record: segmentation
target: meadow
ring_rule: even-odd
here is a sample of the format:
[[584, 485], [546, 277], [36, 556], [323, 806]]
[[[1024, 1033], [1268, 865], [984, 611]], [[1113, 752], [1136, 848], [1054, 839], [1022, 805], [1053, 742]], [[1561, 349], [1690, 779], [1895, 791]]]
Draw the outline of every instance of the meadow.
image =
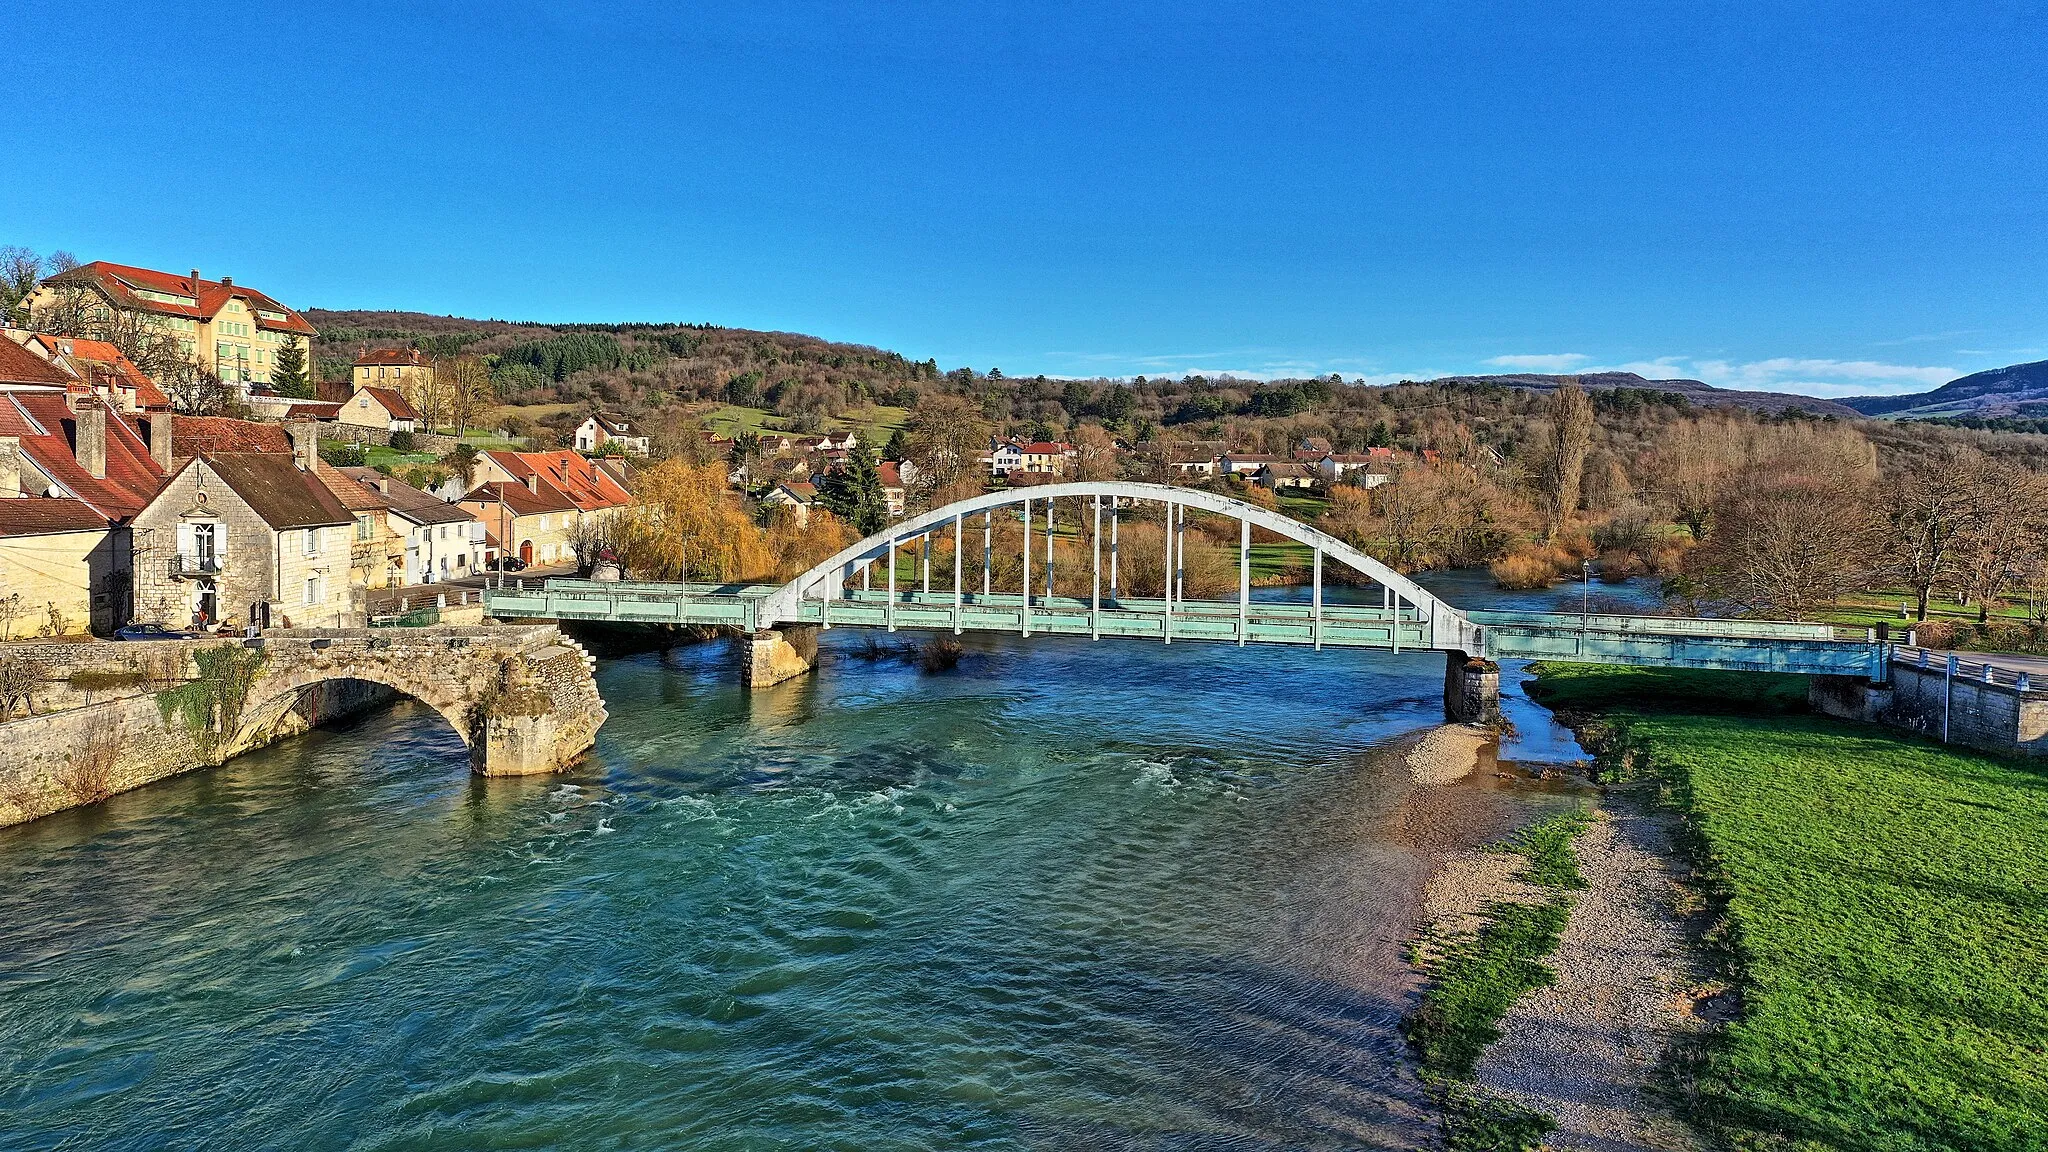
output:
[[2031, 764], [1991, 758], [1795, 711], [1797, 678], [1545, 665], [1530, 690], [1545, 703], [1603, 724], [1607, 761], [1627, 751], [1635, 773], [1650, 773], [1685, 819], [1687, 849], [1705, 884], [1712, 923], [1704, 937], [1741, 992], [1738, 1018], [1672, 1067], [1690, 1117], [1738, 1146], [1897, 1152], [1940, 1149], [2016, 1152], [2048, 1148], [2048, 773]]

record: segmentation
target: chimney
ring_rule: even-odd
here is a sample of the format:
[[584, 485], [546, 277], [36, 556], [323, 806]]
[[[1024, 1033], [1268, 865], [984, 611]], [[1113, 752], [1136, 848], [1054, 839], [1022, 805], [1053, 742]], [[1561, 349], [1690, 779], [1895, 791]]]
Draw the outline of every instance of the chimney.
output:
[[233, 282], [231, 277], [223, 276], [220, 282], [223, 288], [232, 288]]
[[380, 494], [388, 496], [390, 492], [391, 479], [380, 474], [376, 482], [376, 487]]
[[104, 479], [106, 475], [106, 412], [96, 397], [89, 394], [68, 398], [74, 417], [73, 453], [77, 463], [95, 479]]
[[190, 271], [191, 288], [195, 295], [198, 291], [201, 282], [200, 271], [195, 268]]
[[173, 468], [173, 416], [168, 411], [144, 414], [139, 423], [141, 431], [150, 451], [151, 457], [166, 474]]
[[0, 498], [13, 498], [21, 495], [20, 481], [21, 473], [18, 437], [0, 437]]
[[296, 466], [307, 473], [315, 471], [318, 458], [317, 424], [309, 420], [295, 420], [285, 424], [285, 432], [290, 443]]
[[524, 479], [525, 486], [532, 492], [537, 493], [540, 479], [539, 475], [537, 471], [533, 471], [528, 473]]

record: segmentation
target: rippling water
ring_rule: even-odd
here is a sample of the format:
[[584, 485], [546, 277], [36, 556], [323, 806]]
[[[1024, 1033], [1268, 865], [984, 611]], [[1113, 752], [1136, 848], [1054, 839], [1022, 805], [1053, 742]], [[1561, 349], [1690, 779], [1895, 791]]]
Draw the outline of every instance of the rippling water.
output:
[[[835, 631], [820, 675], [752, 695], [737, 690], [721, 644], [606, 661], [598, 674], [612, 717], [584, 768], [545, 780], [472, 779], [459, 740], [427, 710], [411, 704], [0, 836], [0, 1147], [1231, 1148], [1410, 1146], [1427, 1134], [1398, 1023], [1414, 990], [1402, 960], [1420, 886], [1437, 852], [1498, 836], [1557, 798], [1485, 772], [1453, 788], [1415, 788], [1390, 747], [1440, 719], [1442, 657], [1040, 639], [976, 643], [951, 675], [856, 658], [856, 635]], [[1518, 710], [1524, 754], [1570, 753], [1542, 716]], [[1459, 603], [1502, 599], [1460, 586]]]

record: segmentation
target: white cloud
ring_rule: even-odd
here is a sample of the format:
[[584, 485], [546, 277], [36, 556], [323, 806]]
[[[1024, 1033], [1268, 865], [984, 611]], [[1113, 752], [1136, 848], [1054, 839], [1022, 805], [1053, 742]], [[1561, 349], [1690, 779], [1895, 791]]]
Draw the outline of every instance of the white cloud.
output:
[[1497, 356], [1483, 362], [1488, 365], [1518, 371], [1549, 373], [1568, 372], [1591, 358], [1587, 355], [1575, 353], [1556, 353], [1552, 354], [1526, 354]]
[[1931, 390], [1963, 374], [1952, 367], [1892, 364], [1878, 361], [1778, 357], [1753, 361], [1661, 357], [1654, 360], [1626, 363], [1613, 370], [1634, 372], [1649, 378], [1692, 378], [1717, 387], [1740, 390], [1784, 392], [1822, 397], [1907, 393]]

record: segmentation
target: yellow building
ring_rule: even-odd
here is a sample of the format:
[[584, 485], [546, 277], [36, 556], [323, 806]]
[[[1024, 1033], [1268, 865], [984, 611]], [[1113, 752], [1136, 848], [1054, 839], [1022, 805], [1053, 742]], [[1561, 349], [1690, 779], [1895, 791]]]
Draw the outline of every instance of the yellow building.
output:
[[125, 606], [130, 567], [127, 530], [111, 528], [107, 519], [78, 499], [24, 496], [0, 501], [0, 640], [112, 630]]
[[204, 281], [195, 268], [187, 277], [104, 262], [93, 262], [46, 278], [29, 300], [30, 313], [41, 325], [53, 320], [72, 335], [85, 336], [118, 317], [137, 317], [177, 338], [183, 353], [201, 368], [217, 373], [226, 383], [268, 383], [276, 369], [278, 353], [287, 345], [299, 347], [309, 373], [312, 365], [311, 339], [318, 333], [301, 315], [264, 294], [235, 284], [231, 278]]
[[357, 392], [373, 387], [395, 391], [411, 399], [431, 393], [434, 374], [433, 361], [416, 348], [386, 349], [365, 349], [353, 364], [352, 389]]

